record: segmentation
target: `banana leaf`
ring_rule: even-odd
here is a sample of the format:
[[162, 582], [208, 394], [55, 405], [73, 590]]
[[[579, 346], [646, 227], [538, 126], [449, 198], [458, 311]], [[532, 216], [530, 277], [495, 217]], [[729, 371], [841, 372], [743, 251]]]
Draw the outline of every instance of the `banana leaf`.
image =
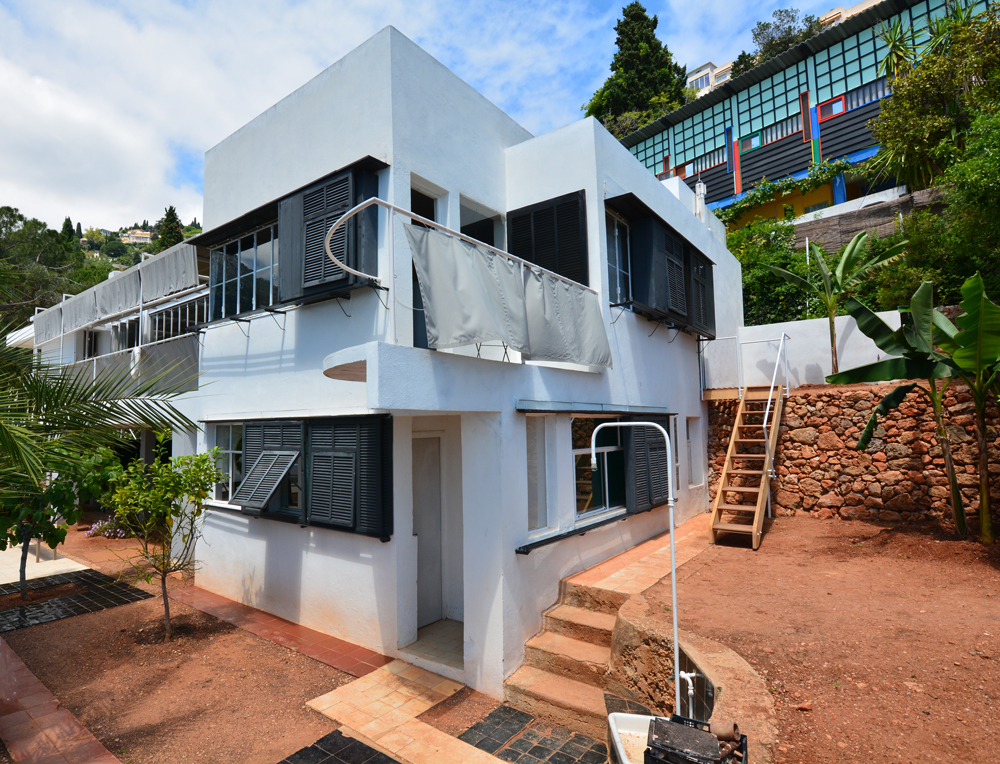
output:
[[877, 426], [879, 416], [885, 416], [893, 409], [897, 408], [911, 391], [917, 387], [917, 383], [898, 386], [883, 398], [870, 417], [857, 443], [856, 450], [861, 451], [867, 449]]

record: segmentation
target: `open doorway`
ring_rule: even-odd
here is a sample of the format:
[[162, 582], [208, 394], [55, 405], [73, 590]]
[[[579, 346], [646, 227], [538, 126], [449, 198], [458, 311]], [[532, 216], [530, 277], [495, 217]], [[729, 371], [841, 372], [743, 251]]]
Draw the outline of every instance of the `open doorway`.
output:
[[462, 672], [464, 665], [464, 627], [462, 620], [461, 546], [463, 542], [461, 530], [460, 506], [455, 506], [447, 486], [448, 472], [445, 468], [447, 441], [444, 432], [413, 432], [412, 457], [413, 535], [416, 542], [416, 592], [417, 640], [403, 649], [407, 656]]

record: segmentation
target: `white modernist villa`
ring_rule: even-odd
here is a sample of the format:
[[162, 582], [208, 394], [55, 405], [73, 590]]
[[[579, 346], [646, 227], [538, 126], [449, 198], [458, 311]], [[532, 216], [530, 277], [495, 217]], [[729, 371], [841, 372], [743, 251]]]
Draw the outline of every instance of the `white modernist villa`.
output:
[[[226, 473], [205, 520], [196, 585], [391, 656], [402, 656], [500, 698], [504, 680], [524, 662], [525, 642], [540, 629], [542, 611], [557, 600], [559, 580], [667, 530], [666, 476], [675, 476], [677, 522], [707, 510], [707, 411], [700, 394], [699, 340], [734, 333], [742, 323], [740, 264], [725, 248], [722, 226], [678, 179], [662, 184], [595, 120], [588, 118], [536, 138], [395, 29], [388, 27], [206, 153], [204, 233], [36, 316], [31, 342], [46, 356], [97, 374], [107, 367], [128, 368], [136, 377], [169, 368], [180, 378], [197, 368], [201, 375], [178, 405], [202, 430], [173, 435], [175, 455], [219, 447]], [[422, 627], [444, 619], [461, 623], [462, 654], [448, 666], [408, 654]], [[590, 434], [597, 423], [617, 418], [660, 421], [673, 435], [671, 455], [651, 430], [602, 429], [596, 471], [590, 468]], [[323, 239], [346, 211], [376, 198], [332, 232], [328, 258]], [[467, 238], [428, 228], [431, 222]]]

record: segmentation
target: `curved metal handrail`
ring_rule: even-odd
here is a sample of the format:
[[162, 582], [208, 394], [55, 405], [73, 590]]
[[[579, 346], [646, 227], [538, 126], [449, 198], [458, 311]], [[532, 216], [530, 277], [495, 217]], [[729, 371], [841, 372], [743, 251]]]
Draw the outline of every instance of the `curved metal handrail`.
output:
[[[559, 280], [581, 288], [596, 294], [596, 290], [573, 280], [473, 238], [376, 197], [372, 197], [360, 203], [343, 214], [329, 230], [324, 241], [324, 248], [327, 255], [336, 265], [348, 273], [381, 284], [381, 279], [377, 276], [359, 271], [350, 267], [333, 255], [330, 246], [333, 234], [350, 218], [371, 206], [379, 206], [393, 213], [399, 213], [416, 221], [427, 227], [439, 230], [461, 240], [525, 266], [537, 269]], [[391, 227], [389, 233], [389, 240], [393, 239]], [[392, 221], [390, 215], [390, 226]]]

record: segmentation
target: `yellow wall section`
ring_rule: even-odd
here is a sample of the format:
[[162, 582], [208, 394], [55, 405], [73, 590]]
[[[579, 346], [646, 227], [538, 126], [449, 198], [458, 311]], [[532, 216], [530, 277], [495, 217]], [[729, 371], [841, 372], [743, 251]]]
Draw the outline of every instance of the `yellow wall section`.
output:
[[828, 183], [804, 194], [796, 192], [786, 196], [775, 195], [772, 201], [745, 212], [738, 218], [729, 224], [729, 230], [736, 230], [757, 218], [776, 219], [784, 219], [784, 205], [792, 205], [795, 217], [805, 214], [805, 208], [824, 202], [833, 205], [832, 183]]

